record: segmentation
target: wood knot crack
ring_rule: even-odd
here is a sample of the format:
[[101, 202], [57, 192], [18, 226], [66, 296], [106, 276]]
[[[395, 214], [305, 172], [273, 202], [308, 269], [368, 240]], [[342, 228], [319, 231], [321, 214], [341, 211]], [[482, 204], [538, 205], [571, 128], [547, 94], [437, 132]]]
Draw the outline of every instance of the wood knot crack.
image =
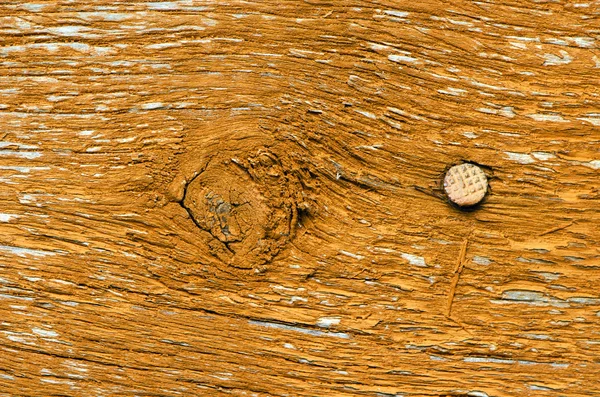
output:
[[242, 159], [237, 157], [211, 161], [204, 170], [187, 183], [181, 204], [187, 211], [197, 227], [211, 235], [210, 249], [212, 254], [229, 265], [245, 269], [255, 269], [270, 262], [294, 236], [299, 214], [303, 213], [302, 186], [295, 174], [287, 171], [279, 157], [273, 153], [263, 149], [258, 151], [255, 155]]

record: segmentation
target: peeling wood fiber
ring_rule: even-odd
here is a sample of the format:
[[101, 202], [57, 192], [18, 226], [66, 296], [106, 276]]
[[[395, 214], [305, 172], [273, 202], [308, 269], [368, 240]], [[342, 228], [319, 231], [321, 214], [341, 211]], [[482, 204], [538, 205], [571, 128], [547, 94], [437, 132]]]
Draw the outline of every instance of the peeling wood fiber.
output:
[[[5, 1], [0, 8], [0, 396], [477, 396], [600, 396], [600, 48], [600, 3], [589, 1], [296, 1], [74, 1], [31, 2]], [[482, 167], [489, 179], [489, 192], [480, 207], [465, 212], [447, 203], [439, 184], [449, 166], [468, 161]]]

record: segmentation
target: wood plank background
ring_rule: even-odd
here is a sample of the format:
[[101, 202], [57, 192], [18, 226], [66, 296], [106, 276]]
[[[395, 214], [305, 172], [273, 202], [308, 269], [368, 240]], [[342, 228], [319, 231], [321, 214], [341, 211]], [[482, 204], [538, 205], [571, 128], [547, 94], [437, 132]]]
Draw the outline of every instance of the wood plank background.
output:
[[[64, 1], [34, 2], [2, 1], [0, 8], [0, 396], [508, 396], [600, 396], [600, 187], [600, 3], [596, 1], [457, 0], [221, 1]], [[481, 207], [459, 212], [440, 196], [439, 183], [447, 167], [467, 160], [484, 166], [492, 190]]]

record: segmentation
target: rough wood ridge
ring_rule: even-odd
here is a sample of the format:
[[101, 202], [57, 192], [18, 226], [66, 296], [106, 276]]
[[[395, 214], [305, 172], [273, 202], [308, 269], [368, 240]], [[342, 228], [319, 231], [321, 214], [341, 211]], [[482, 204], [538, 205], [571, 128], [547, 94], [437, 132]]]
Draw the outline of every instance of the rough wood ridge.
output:
[[[0, 396], [476, 396], [600, 396], [600, 89], [600, 3], [591, 1], [360, 1], [72, 1], [4, 1], [0, 8]], [[487, 198], [477, 210], [459, 211], [440, 196], [440, 182], [448, 167], [466, 161], [483, 166], [491, 184]]]

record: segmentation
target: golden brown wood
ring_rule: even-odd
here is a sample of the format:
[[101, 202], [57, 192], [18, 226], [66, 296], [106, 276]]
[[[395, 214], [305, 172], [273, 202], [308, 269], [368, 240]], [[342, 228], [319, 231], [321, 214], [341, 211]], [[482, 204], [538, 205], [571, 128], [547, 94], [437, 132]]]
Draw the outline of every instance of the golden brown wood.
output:
[[[0, 3], [0, 183], [0, 396], [207, 396], [600, 396], [600, 235], [599, 146], [600, 6], [597, 2], [469, 1], [249, 1], [77, 2]], [[490, 190], [480, 208], [463, 212], [445, 202], [440, 183], [449, 166], [463, 162], [479, 164], [489, 176]]]
[[460, 254], [456, 266], [454, 270], [454, 274], [451, 281], [449, 295], [448, 293], [447, 316], [450, 317], [451, 315], [451, 311], [457, 285], [460, 278], [461, 273], [464, 268], [465, 257], [468, 245], [468, 236], [464, 241], [461, 247]]

